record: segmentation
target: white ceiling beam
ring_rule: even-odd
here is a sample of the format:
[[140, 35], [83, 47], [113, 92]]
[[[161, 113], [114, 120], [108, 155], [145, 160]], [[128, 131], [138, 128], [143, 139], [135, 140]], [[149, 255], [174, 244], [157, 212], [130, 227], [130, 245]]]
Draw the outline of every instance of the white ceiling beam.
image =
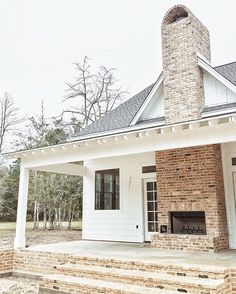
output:
[[172, 131], [175, 133], [179, 132], [183, 130], [183, 125], [177, 125], [172, 127]]
[[232, 116], [231, 118], [230, 116], [230, 122], [232, 123], [236, 123], [236, 116]]
[[200, 127], [200, 122], [199, 121], [197, 122], [193, 122], [189, 123], [189, 129], [196, 129]]
[[219, 120], [217, 119], [213, 119], [208, 121], [208, 126], [213, 127], [218, 125], [219, 124]]
[[31, 168], [32, 170], [36, 170], [40, 171], [57, 173], [62, 174], [78, 176], [85, 176], [86, 172], [86, 167], [82, 165], [75, 164], [69, 163], [64, 163], [66, 164], [49, 165], [37, 167]]
[[172, 128], [170, 127], [163, 127], [165, 128], [161, 128], [161, 134], [168, 134], [172, 132]]

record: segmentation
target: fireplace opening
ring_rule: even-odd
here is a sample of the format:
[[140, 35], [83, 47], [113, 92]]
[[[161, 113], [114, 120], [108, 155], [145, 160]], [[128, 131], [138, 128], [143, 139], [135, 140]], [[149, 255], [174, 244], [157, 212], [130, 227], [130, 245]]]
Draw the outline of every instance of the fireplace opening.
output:
[[179, 211], [177, 212], [170, 212], [171, 222], [171, 233], [178, 234], [187, 234], [202, 235], [206, 235], [206, 231], [205, 212], [203, 211]]

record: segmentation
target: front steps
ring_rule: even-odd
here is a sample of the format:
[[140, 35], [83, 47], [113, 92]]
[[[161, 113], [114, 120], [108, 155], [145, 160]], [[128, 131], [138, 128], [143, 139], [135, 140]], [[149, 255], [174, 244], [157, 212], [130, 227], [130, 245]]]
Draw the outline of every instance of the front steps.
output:
[[131, 260], [115, 258], [102, 258], [45, 252], [24, 250], [20, 252], [16, 259], [14, 270], [22, 273], [27, 271], [34, 275], [34, 273], [41, 275], [40, 286], [40, 294], [46, 294], [85, 293], [102, 293], [127, 294], [142, 293], [179, 294], [183, 293], [196, 294], [227, 294], [236, 293], [232, 291], [232, 269], [222, 266], [215, 266], [205, 265], [203, 260], [202, 265], [190, 264], [171, 264], [146, 261], [142, 260]]
[[43, 276], [40, 289], [41, 293], [64, 293], [123, 293], [127, 294], [134, 293], [155, 293], [178, 294], [182, 293], [201, 294], [228, 294], [232, 293], [230, 281], [230, 274], [228, 269], [224, 267], [205, 266], [205, 271], [203, 266], [199, 266], [155, 264], [132, 261], [112, 259], [106, 259], [82, 257], [74, 256], [73, 261], [64, 262], [54, 267], [56, 274]]
[[100, 282], [108, 281], [111, 282], [116, 282], [126, 284], [132, 287], [137, 285], [140, 286], [144, 286], [150, 289], [156, 288], [157, 289], [161, 289], [167, 291], [175, 291], [174, 293], [180, 292], [185, 293], [194, 293], [198, 294], [213, 293], [223, 293], [225, 286], [225, 281], [222, 277], [217, 279], [213, 279], [205, 278], [208, 276], [200, 277], [185, 276], [180, 274], [176, 275], [170, 274], [163, 272], [153, 272], [146, 270], [127, 269], [110, 267], [90, 265], [68, 263], [57, 267], [58, 271], [65, 275], [67, 275], [89, 279], [94, 279]]

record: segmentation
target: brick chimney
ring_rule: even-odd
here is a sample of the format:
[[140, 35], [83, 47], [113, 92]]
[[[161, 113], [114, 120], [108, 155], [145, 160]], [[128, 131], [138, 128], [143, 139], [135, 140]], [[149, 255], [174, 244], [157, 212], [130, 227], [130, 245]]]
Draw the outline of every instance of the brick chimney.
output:
[[166, 14], [162, 23], [162, 48], [163, 68], [164, 84], [165, 106], [165, 113], [166, 123], [169, 124], [197, 119], [201, 117], [201, 112], [204, 106], [204, 99], [203, 76], [202, 72], [197, 63], [197, 53], [199, 53], [210, 62], [210, 39], [208, 30], [192, 13], [188, 8], [182, 5], [177, 5], [170, 9]]

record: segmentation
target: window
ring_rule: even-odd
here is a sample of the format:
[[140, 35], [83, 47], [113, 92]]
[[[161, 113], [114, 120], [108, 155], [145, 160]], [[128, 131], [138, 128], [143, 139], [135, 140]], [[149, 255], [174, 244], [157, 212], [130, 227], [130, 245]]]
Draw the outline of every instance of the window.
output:
[[118, 210], [120, 207], [120, 194], [119, 189], [120, 185], [119, 176], [119, 169], [110, 169], [108, 170], [104, 170], [96, 171], [95, 174], [95, 209], [98, 210]]
[[236, 157], [233, 157], [232, 160], [232, 165], [235, 166], [236, 164]]
[[153, 166], [146, 166], [142, 167], [142, 173], [151, 173], [156, 172], [156, 166], [155, 165]]

